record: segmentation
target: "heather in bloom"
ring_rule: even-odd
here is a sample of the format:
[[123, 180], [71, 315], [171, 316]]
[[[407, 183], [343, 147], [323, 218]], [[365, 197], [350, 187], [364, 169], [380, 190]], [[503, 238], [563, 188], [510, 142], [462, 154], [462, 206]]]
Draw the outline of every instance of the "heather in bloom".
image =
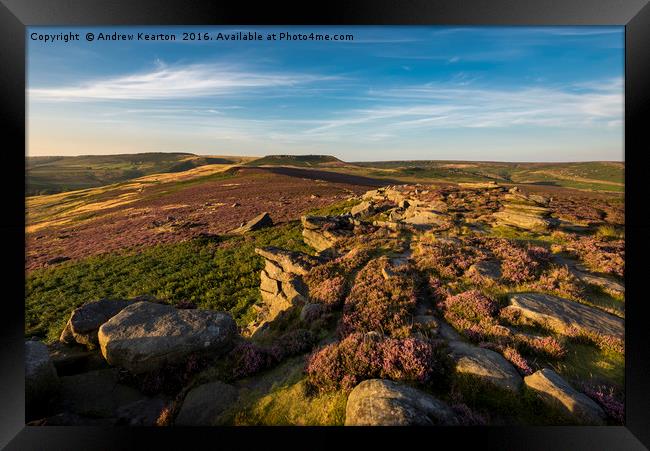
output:
[[386, 264], [385, 259], [376, 259], [369, 262], [357, 275], [350, 293], [345, 301], [340, 331], [343, 336], [355, 332], [363, 332], [374, 331], [393, 336], [405, 336], [410, 332], [412, 312], [417, 300], [414, 276], [406, 271], [387, 278], [381, 273]]
[[576, 340], [593, 344], [605, 351], [614, 352], [623, 354], [625, 351], [625, 344], [623, 340], [613, 336], [601, 334], [584, 329], [579, 328], [575, 326], [571, 326], [565, 331], [566, 335]]
[[625, 414], [624, 405], [615, 395], [614, 387], [606, 385], [594, 385], [592, 386], [586, 385], [583, 390], [585, 394], [597, 402], [601, 406], [608, 416], [618, 423], [623, 424]]
[[530, 366], [527, 361], [515, 348], [508, 346], [503, 351], [503, 356], [509, 361], [524, 375], [529, 375], [533, 373], [533, 370]]
[[374, 378], [387, 378], [399, 381], [411, 381], [424, 383], [444, 374], [444, 364], [439, 352], [441, 344], [435, 341], [412, 338], [400, 339], [386, 338], [360, 333], [352, 333], [339, 342], [328, 345], [311, 354], [306, 367], [306, 372], [311, 385], [322, 392], [340, 389], [350, 390], [362, 380]]
[[478, 248], [463, 242], [459, 243], [447, 241], [432, 240], [422, 238], [420, 245], [420, 252], [417, 257], [416, 262], [418, 269], [422, 271], [428, 271], [433, 270], [442, 277], [447, 278], [451, 278], [461, 276], [469, 267], [485, 258], [485, 253]]
[[539, 279], [531, 284], [531, 289], [538, 291], [542, 291], [552, 293], [559, 296], [577, 299], [581, 299], [584, 295], [584, 284], [571, 273], [566, 266], [554, 266], [542, 274]]

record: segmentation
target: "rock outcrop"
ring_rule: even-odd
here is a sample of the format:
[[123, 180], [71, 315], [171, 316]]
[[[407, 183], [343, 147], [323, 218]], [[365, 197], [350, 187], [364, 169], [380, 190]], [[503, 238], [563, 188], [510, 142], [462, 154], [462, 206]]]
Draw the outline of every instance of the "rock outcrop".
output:
[[178, 310], [171, 306], [146, 302], [138, 302], [127, 307], [100, 327], [98, 335], [102, 354], [109, 364], [127, 369], [134, 374], [156, 370], [166, 365], [181, 362], [191, 355], [200, 354], [209, 354], [215, 357], [228, 350], [237, 335], [237, 329], [234, 321], [228, 313], [200, 310]]
[[470, 375], [501, 388], [512, 391], [517, 392], [522, 388], [522, 378], [512, 364], [507, 361], [503, 356], [491, 350], [479, 347], [459, 341], [452, 341], [448, 344], [450, 352], [450, 356], [455, 363], [455, 369], [457, 373]]
[[319, 252], [324, 252], [334, 247], [341, 238], [352, 236], [352, 231], [353, 225], [351, 221], [351, 216], [302, 216], [301, 220], [303, 227], [302, 233], [305, 243], [317, 250]]
[[605, 423], [606, 415], [600, 406], [594, 401], [585, 395], [577, 391], [572, 387], [561, 377], [553, 371], [545, 368], [525, 377], [524, 381], [527, 387], [537, 393], [541, 399], [550, 405], [559, 409], [579, 422], [584, 424], [601, 425]]
[[73, 311], [60, 337], [60, 341], [67, 344], [76, 343], [92, 347], [98, 345], [98, 339], [97, 334], [101, 325], [117, 314], [123, 309], [133, 303], [133, 301], [127, 300], [120, 300], [103, 299], [96, 301], [87, 303]]
[[362, 382], [355, 387], [350, 394], [347, 401], [345, 426], [370, 426], [455, 425], [459, 423], [457, 416], [447, 404], [424, 392], [389, 380], [371, 379]]
[[624, 320], [620, 318], [595, 308], [555, 296], [539, 293], [519, 293], [508, 296], [510, 304], [508, 308], [517, 311], [525, 318], [533, 322], [547, 326], [559, 333], [566, 333], [569, 328], [574, 327], [600, 334], [612, 336], [620, 339], [624, 339]]
[[518, 191], [511, 191], [503, 197], [503, 210], [494, 213], [493, 216], [496, 221], [497, 225], [503, 225], [514, 226], [523, 229], [535, 231], [545, 231], [558, 224], [556, 220], [550, 218], [550, 209], [547, 207], [548, 201], [540, 196], [530, 195], [526, 196]]
[[223, 423], [222, 415], [226, 409], [236, 401], [238, 397], [238, 392], [236, 388], [230, 385], [218, 381], [201, 385], [193, 389], [186, 395], [181, 408], [175, 420], [174, 424], [178, 426], [216, 426]]

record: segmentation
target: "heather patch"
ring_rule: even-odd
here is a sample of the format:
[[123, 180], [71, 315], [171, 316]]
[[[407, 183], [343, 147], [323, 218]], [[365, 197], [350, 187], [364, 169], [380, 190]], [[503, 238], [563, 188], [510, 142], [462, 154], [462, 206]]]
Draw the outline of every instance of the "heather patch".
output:
[[352, 333], [339, 342], [325, 346], [312, 354], [307, 362], [306, 371], [309, 383], [318, 391], [328, 391], [340, 389], [349, 390], [363, 380], [375, 378], [386, 378], [398, 381], [408, 381], [426, 383], [443, 376], [445, 372], [444, 359], [439, 351], [442, 345], [437, 341], [408, 338], [400, 339], [386, 338], [360, 333]]
[[395, 270], [395, 275], [387, 278], [382, 274], [382, 270], [388, 264], [385, 258], [371, 260], [355, 277], [354, 285], [345, 301], [340, 331], [342, 336], [355, 332], [365, 332], [374, 331], [393, 336], [407, 336], [410, 330], [411, 315], [417, 301], [415, 282], [415, 275], [406, 269]]

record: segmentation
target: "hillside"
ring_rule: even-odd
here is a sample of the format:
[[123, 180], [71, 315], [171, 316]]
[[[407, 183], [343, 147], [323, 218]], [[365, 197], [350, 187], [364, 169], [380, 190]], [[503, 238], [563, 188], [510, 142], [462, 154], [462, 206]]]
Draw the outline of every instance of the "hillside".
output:
[[245, 165], [252, 166], [264, 166], [268, 165], [281, 166], [320, 167], [333, 167], [350, 166], [350, 164], [344, 162], [336, 157], [327, 155], [270, 155], [250, 161]]
[[49, 157], [26, 157], [26, 196], [45, 194], [51, 194], [95, 187], [121, 182], [156, 173], [172, 173], [186, 171], [200, 166], [218, 164], [232, 164], [247, 160], [243, 157], [199, 156], [188, 153], [141, 153], [137, 154], [99, 155], [91, 155], [68, 157], [55, 156]]

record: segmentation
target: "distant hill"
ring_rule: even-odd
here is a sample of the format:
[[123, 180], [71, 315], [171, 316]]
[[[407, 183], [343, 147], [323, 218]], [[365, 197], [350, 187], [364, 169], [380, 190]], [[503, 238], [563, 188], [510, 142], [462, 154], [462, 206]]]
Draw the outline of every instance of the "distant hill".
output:
[[69, 157], [55, 156], [26, 158], [26, 195], [48, 194], [95, 187], [121, 182], [151, 174], [181, 172], [201, 166], [215, 164], [234, 164], [250, 159], [245, 157], [198, 156], [190, 153], [160, 153], [119, 154], [115, 155], [89, 155]]
[[312, 167], [336, 167], [349, 166], [349, 164], [333, 156], [325, 155], [269, 155], [264, 157], [256, 159], [245, 164], [248, 166], [257, 166], [272, 165], [289, 166]]

